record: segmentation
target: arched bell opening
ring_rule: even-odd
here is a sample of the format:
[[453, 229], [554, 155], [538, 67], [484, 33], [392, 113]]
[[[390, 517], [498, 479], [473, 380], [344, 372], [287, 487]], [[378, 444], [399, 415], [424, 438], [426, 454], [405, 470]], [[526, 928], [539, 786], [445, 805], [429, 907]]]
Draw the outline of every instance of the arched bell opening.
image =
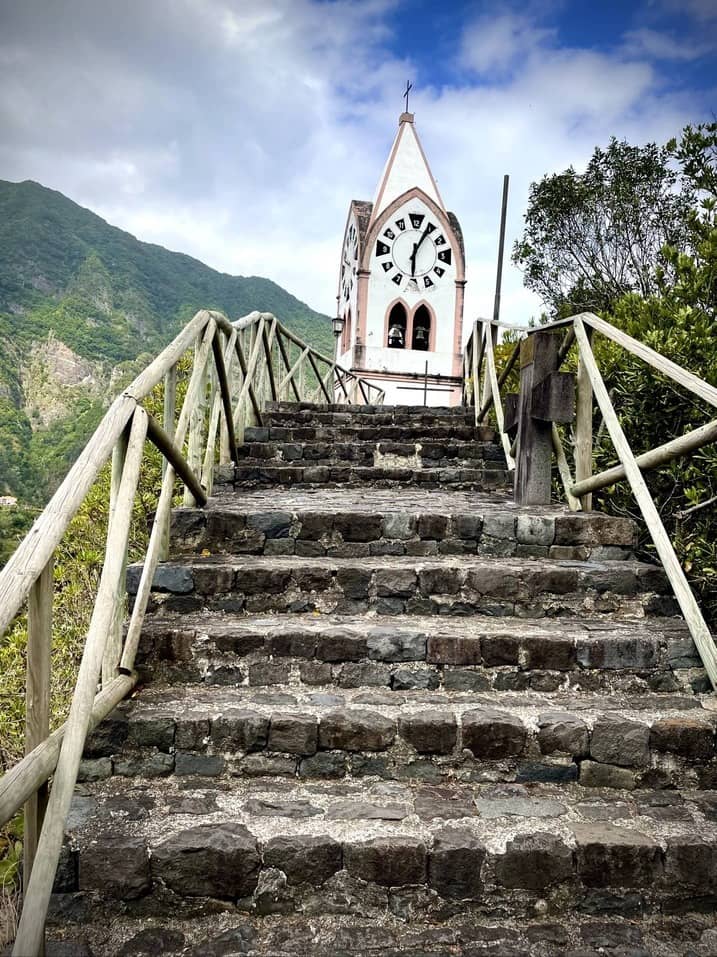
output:
[[406, 348], [408, 316], [406, 308], [400, 301], [393, 305], [388, 314], [387, 323], [387, 331], [386, 344], [388, 348], [401, 349]]
[[431, 347], [432, 317], [431, 313], [426, 305], [420, 304], [413, 315], [412, 330], [411, 349], [418, 351], [429, 351]]

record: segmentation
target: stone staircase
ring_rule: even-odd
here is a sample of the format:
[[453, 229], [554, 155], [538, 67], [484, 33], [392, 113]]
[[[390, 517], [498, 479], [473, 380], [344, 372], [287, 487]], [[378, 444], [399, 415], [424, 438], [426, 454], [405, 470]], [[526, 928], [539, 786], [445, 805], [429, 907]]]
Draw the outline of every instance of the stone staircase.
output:
[[[63, 953], [106, 955], [383, 955], [691, 957], [717, 954], [717, 757], [714, 749], [717, 714], [696, 652], [660, 568], [634, 560], [635, 527], [625, 519], [513, 505], [499, 445], [489, 429], [475, 429], [466, 410], [275, 405], [261, 429], [248, 429], [238, 466], [218, 484], [207, 508], [174, 511], [172, 560], [159, 567], [140, 649], [141, 688], [95, 731], [87, 745], [51, 911], [50, 936]], [[136, 591], [141, 568], [128, 573], [129, 592]]]

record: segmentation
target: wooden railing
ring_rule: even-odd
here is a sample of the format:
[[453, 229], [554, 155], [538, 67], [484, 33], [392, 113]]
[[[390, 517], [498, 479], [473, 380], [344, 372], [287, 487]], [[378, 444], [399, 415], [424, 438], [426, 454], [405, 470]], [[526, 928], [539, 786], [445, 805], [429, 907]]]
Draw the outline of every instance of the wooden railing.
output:
[[[204, 506], [211, 491], [215, 465], [231, 463], [248, 424], [261, 424], [266, 401], [287, 399], [337, 403], [381, 404], [384, 392], [312, 349], [269, 314], [253, 313], [233, 324], [220, 313], [200, 310], [175, 339], [115, 401], [43, 512], [0, 574], [0, 637], [27, 601], [26, 756], [0, 779], [0, 825], [5, 823], [25, 804], [24, 902], [13, 955], [35, 957], [44, 947], [44, 925], [72, 796], [87, 735], [136, 685], [134, 662], [157, 563], [167, 557], [170, 512], [177, 476], [184, 485], [184, 503]], [[53, 556], [71, 521], [111, 456], [112, 472], [105, 557], [67, 722], [49, 734], [50, 666], [53, 593]], [[163, 477], [136, 598], [123, 640], [123, 620], [126, 603], [126, 568], [130, 526], [142, 461], [149, 440], [163, 455]], [[176, 417], [178, 363], [191, 350], [194, 358], [183, 404]], [[164, 380], [164, 423], [157, 422], [142, 404]], [[49, 795], [46, 782], [54, 775]]]
[[[546, 504], [550, 502], [552, 460], [556, 463], [567, 504], [573, 510], [591, 510], [593, 492], [627, 479], [713, 687], [717, 690], [717, 648], [681, 565], [642, 473], [693, 452], [717, 439], [717, 419], [638, 455], [632, 451], [595, 359], [591, 343], [594, 332], [604, 336], [708, 404], [717, 408], [716, 388], [594, 314], [584, 313], [531, 330], [483, 319], [475, 322], [464, 356], [464, 403], [475, 407], [475, 421], [480, 424], [493, 409], [509, 467], [515, 469], [514, 494], [518, 504]], [[593, 475], [593, 417], [596, 404], [617, 455], [617, 465]], [[495, 351], [499, 329], [508, 329], [517, 340], [499, 376], [496, 371]], [[557, 425], [572, 422], [573, 472]], [[520, 363], [520, 392], [508, 395], [503, 388], [518, 359]], [[577, 350], [577, 376], [560, 371], [571, 350]]]

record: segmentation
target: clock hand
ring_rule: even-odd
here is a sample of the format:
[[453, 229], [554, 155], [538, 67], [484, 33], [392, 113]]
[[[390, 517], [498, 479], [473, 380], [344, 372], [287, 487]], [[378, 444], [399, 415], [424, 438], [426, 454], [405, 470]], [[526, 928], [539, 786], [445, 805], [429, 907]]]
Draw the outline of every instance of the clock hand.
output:
[[410, 257], [411, 267], [411, 277], [414, 278], [415, 276], [416, 259], [416, 255], [418, 247], [418, 244], [414, 244], [412, 253]]
[[421, 245], [429, 233], [431, 228], [431, 224], [429, 223], [419, 239], [418, 243], [414, 245], [414, 256], [418, 249]]

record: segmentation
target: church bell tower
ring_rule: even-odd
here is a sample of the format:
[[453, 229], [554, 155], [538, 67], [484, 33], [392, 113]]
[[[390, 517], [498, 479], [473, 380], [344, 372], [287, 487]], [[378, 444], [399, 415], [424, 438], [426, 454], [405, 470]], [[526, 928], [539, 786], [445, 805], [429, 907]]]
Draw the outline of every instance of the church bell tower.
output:
[[401, 113], [398, 131], [372, 202], [353, 200], [350, 205], [342, 249], [338, 297], [338, 315], [343, 321], [343, 330], [337, 341], [337, 362], [385, 390], [387, 404], [416, 405], [425, 401], [431, 406], [461, 403], [462, 337], [465, 266], [462, 232], [457, 217], [446, 209], [419, 140], [412, 113]]

